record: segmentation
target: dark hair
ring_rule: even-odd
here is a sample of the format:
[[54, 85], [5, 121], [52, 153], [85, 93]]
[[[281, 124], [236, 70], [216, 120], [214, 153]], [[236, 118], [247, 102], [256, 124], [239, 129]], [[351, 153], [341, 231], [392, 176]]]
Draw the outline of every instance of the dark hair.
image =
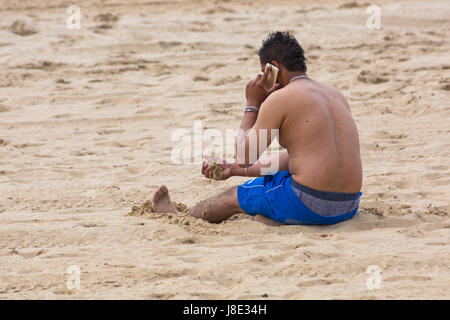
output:
[[305, 62], [307, 60], [304, 55], [304, 51], [296, 39], [288, 32], [282, 32], [278, 31], [269, 34], [267, 38], [262, 43], [262, 45], [258, 53], [261, 63], [264, 64], [269, 63], [274, 60], [282, 64], [287, 69], [290, 71], [299, 71], [306, 72], [307, 68]]

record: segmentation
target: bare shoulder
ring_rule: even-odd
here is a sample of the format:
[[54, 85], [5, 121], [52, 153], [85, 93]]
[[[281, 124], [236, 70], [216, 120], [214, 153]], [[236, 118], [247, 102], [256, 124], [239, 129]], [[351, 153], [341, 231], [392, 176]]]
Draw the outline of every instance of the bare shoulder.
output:
[[266, 102], [270, 103], [282, 101], [287, 98], [287, 94], [288, 94], [286, 90], [288, 88], [281, 88], [273, 92], [267, 97]]
[[350, 108], [348, 104], [347, 100], [340, 90], [335, 87], [331, 85], [325, 84], [323, 84], [328, 90], [332, 96], [333, 98], [341, 100], [347, 107], [348, 108]]
[[282, 94], [285, 105], [288, 108], [293, 108], [297, 109], [301, 106], [308, 106], [313, 105], [317, 99], [317, 95], [319, 91], [316, 85], [305, 81], [306, 82], [289, 85], [282, 89], [283, 90]]
[[261, 110], [269, 110], [274, 108], [278, 110], [283, 106], [289, 101], [289, 97], [286, 92], [286, 88], [282, 88], [273, 92], [269, 95], [261, 106]]
[[289, 107], [289, 105], [296, 104], [301, 101], [308, 96], [308, 90], [300, 88], [298, 91], [298, 88], [294, 88], [290, 86], [286, 86], [277, 90], [271, 94], [269, 96], [263, 104], [262, 107], [271, 108], [272, 106], [281, 109]]
[[343, 95], [339, 89], [329, 84], [321, 84], [324, 86], [329, 90], [335, 94], [343, 97]]

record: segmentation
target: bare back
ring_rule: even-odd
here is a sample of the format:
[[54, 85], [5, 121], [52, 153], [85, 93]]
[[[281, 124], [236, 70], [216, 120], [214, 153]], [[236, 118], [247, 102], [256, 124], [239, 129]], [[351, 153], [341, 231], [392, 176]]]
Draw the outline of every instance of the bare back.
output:
[[362, 167], [360, 155], [359, 140], [356, 125], [352, 117], [347, 101], [336, 88], [322, 84], [310, 79], [300, 79], [279, 90], [280, 101], [284, 104], [280, 111], [284, 113], [280, 129], [279, 143], [287, 149], [289, 154], [289, 170], [295, 180], [304, 185], [317, 190], [336, 192], [356, 193], [360, 191], [362, 184]]

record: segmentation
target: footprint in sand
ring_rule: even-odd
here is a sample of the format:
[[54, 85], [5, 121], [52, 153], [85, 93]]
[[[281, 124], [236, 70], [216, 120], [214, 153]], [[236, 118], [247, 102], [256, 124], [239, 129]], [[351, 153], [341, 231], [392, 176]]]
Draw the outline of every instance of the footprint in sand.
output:
[[113, 147], [122, 148], [127, 146], [116, 141], [106, 141], [104, 142], [97, 143], [94, 145], [101, 146], [109, 147]]
[[97, 134], [102, 135], [107, 135], [117, 133], [122, 133], [126, 131], [122, 129], [101, 129], [97, 131]]
[[353, 2], [348, 2], [343, 4], [338, 7], [338, 9], [350, 9], [364, 7], [368, 7], [368, 4], [366, 3], [359, 3], [355, 1], [351, 1]]
[[402, 276], [394, 276], [383, 279], [383, 281], [389, 282], [396, 281], [409, 281], [413, 282], [420, 281], [427, 281], [432, 280], [432, 278], [427, 276], [413, 275], [406, 275]]
[[2, 105], [0, 105], [0, 113], [4, 112], [8, 112], [12, 109], [10, 107]]
[[20, 250], [12, 249], [10, 252], [11, 255], [17, 255], [22, 257], [28, 259], [34, 258], [46, 252], [46, 250], [41, 249], [37, 250], [33, 249], [28, 249]]
[[20, 69], [37, 70], [54, 71], [66, 65], [67, 64], [61, 63], [56, 63], [49, 61], [40, 61], [36, 63], [29, 63], [22, 65], [17, 66], [16, 68]]
[[159, 77], [165, 75], [169, 75], [178, 68], [174, 67], [176, 66], [172, 67], [171, 66], [161, 63], [157, 63], [159, 64], [153, 64], [148, 67], [147, 70], [148, 71], [152, 73], [157, 77]]
[[72, 152], [71, 154], [77, 156], [81, 157], [83, 156], [87, 156], [96, 155], [97, 153], [93, 151], [89, 151], [84, 148], [82, 149], [84, 150]]
[[448, 242], [438, 241], [436, 242], [429, 242], [424, 245], [433, 246], [448, 246], [449, 244]]
[[343, 280], [335, 279], [315, 279], [311, 280], [304, 281], [297, 283], [298, 288], [299, 287], [304, 287], [319, 286], [335, 284], [340, 283], [344, 283], [344, 281]]
[[194, 26], [189, 27], [187, 30], [191, 32], [208, 32], [212, 29], [214, 28], [214, 24], [210, 22], [204, 21], [193, 21], [192, 24]]
[[100, 14], [94, 17], [94, 21], [99, 22], [101, 23], [92, 29], [96, 33], [100, 33], [104, 30], [110, 29], [114, 28], [114, 27], [116, 23], [119, 19], [119, 17], [110, 13], [105, 13], [107, 14]]
[[29, 36], [35, 34], [39, 32], [38, 30], [30, 19], [18, 19], [13, 22], [8, 29], [11, 32], [18, 35], [23, 36]]
[[220, 104], [209, 104], [208, 106], [211, 112], [215, 114], [230, 114], [232, 110], [232, 107], [238, 105], [235, 103], [224, 103]]
[[182, 45], [182, 42], [174, 41], [159, 41], [158, 43], [161, 48], [167, 50], [165, 49], [170, 49]]
[[368, 70], [363, 70], [358, 74], [357, 79], [358, 81], [369, 84], [378, 84], [383, 83], [388, 81], [390, 80], [386, 77], [380, 75]]
[[198, 82], [206, 82], [210, 80], [210, 78], [202, 76], [195, 76], [193, 79], [193, 81]]
[[1, 139], [0, 140], [0, 147], [7, 146], [9, 143], [7, 140]]
[[94, 17], [94, 21], [101, 22], [106, 22], [111, 23], [116, 22], [119, 20], [119, 16], [111, 14], [112, 13], [108, 13], [104, 14], [99, 14]]
[[206, 66], [201, 69], [203, 72], [208, 73], [216, 70], [227, 66], [226, 64], [222, 63], [213, 63]]
[[295, 249], [311, 246], [315, 246], [316, 244], [312, 242], [302, 242], [297, 244], [294, 246], [294, 250]]
[[438, 180], [442, 178], [446, 178], [445, 177], [442, 173], [428, 173], [424, 175], [424, 179], [425, 178], [428, 180]]
[[139, 110], [134, 113], [136, 114], [140, 114], [153, 113], [158, 111], [159, 109], [156, 107], [146, 107], [148, 108], [144, 108]]
[[69, 118], [73, 116], [72, 114], [66, 113], [64, 114], [58, 114], [52, 117], [52, 118], [59, 119]]
[[101, 223], [91, 223], [87, 222], [85, 223], [81, 223], [77, 225], [87, 228], [101, 227], [105, 227], [108, 225]]
[[401, 106], [406, 106], [413, 105], [417, 104], [418, 100], [414, 95], [410, 94], [405, 94], [407, 95], [403, 95], [400, 99], [400, 101], [399, 101]]
[[397, 140], [406, 138], [409, 135], [405, 134], [392, 134], [384, 130], [380, 131], [377, 131], [373, 134], [371, 136], [372, 138], [379, 139], [393, 139]]
[[430, 167], [430, 169], [435, 170], [445, 171], [448, 170], [448, 166], [444, 165], [434, 165]]
[[11, 87], [13, 86], [13, 82], [12, 80], [7, 78], [2, 78], [4, 79], [0, 79], [0, 88], [6, 88]]
[[332, 258], [338, 258], [342, 255], [341, 254], [336, 252], [320, 252], [311, 250], [299, 249], [301, 250], [299, 253], [295, 254], [295, 259], [299, 261], [312, 260], [322, 260]]
[[202, 13], [204, 14], [211, 15], [219, 13], [236, 13], [236, 11], [230, 8], [229, 8], [222, 6], [218, 6], [213, 8], [205, 10]]
[[219, 86], [230, 83], [234, 83], [242, 80], [242, 77], [238, 75], [239, 76], [228, 76], [223, 78], [219, 80], [214, 83], [215, 86]]
[[132, 175], [137, 175], [143, 173], [147, 168], [147, 166], [129, 166], [124, 169], [124, 170]]

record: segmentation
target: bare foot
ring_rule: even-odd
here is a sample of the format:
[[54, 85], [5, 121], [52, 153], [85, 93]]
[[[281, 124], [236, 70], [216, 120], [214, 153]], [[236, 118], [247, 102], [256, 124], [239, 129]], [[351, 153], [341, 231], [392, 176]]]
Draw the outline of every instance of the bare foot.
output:
[[153, 197], [153, 211], [157, 213], [178, 213], [174, 205], [173, 205], [169, 196], [168, 190], [166, 186], [162, 184], [157, 190], [154, 194]]

